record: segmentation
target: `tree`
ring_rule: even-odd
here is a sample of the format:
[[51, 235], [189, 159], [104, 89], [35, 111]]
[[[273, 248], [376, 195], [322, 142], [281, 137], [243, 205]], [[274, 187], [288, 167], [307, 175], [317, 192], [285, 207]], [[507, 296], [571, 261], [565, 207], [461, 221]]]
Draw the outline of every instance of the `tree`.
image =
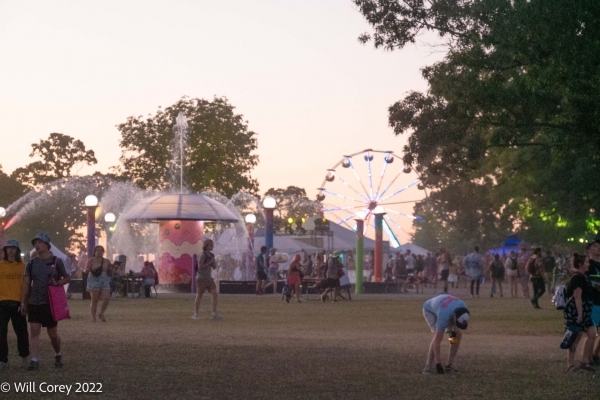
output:
[[[321, 207], [321, 204], [308, 198], [305, 189], [294, 186], [289, 186], [284, 189], [280, 188], [278, 189], [272, 188], [265, 192], [264, 197], [271, 196], [276, 200], [277, 204], [276, 210], [277, 214], [274, 218], [274, 224], [277, 231], [282, 231], [287, 229], [288, 232], [293, 230], [294, 223], [298, 229], [302, 230], [302, 218], [311, 217], [317, 215]], [[293, 219], [293, 225], [287, 222], [288, 218]]]
[[188, 189], [194, 192], [210, 189], [218, 191], [229, 197], [242, 189], [255, 194], [258, 189], [258, 182], [250, 176], [250, 171], [258, 164], [258, 156], [251, 153], [257, 149], [256, 133], [248, 130], [247, 122], [243, 120], [243, 116], [234, 113], [234, 107], [228, 103], [226, 98], [216, 98], [212, 101], [184, 97], [173, 105], [164, 109], [159, 108], [155, 115], [146, 117], [129, 117], [126, 122], [117, 126], [122, 136], [120, 143], [122, 149], [121, 164], [117, 169], [121, 175], [133, 181], [142, 188], [151, 188], [159, 190], [178, 189], [179, 143], [175, 143], [173, 126], [179, 112], [184, 110], [188, 123], [188, 132], [187, 143], [184, 143], [184, 178]]
[[3, 188], [0, 192], [0, 206], [6, 208], [11, 204], [22, 196], [26, 192], [26, 187], [16, 180], [10, 177], [2, 171], [2, 168], [0, 164], [0, 188]]
[[70, 136], [59, 133], [51, 133], [48, 139], [32, 144], [32, 151], [29, 157], [39, 157], [43, 160], [33, 162], [24, 167], [16, 169], [11, 175], [12, 178], [31, 188], [32, 187], [42, 185], [61, 178], [72, 177], [75, 165], [83, 163], [89, 165], [97, 163], [93, 150], [86, 150], [84, 143]]
[[374, 28], [374, 33], [360, 36], [362, 42], [373, 39], [375, 46], [393, 50], [415, 41], [416, 36], [423, 30], [433, 30], [446, 40], [448, 52], [444, 60], [422, 70], [429, 83], [428, 93], [413, 92], [389, 108], [389, 122], [396, 135], [410, 133], [403, 161], [415, 165], [425, 184], [432, 189], [431, 210], [447, 231], [459, 238], [461, 243], [490, 240], [499, 234], [506, 236], [516, 230], [533, 242], [548, 244], [566, 240], [575, 233], [591, 233], [596, 229], [600, 211], [600, 194], [591, 182], [600, 172], [600, 94], [596, 85], [600, 76], [600, 55], [595, 51], [600, 35], [600, 8], [595, 1], [496, 0], [492, 1], [421, 1], [353, 0]]

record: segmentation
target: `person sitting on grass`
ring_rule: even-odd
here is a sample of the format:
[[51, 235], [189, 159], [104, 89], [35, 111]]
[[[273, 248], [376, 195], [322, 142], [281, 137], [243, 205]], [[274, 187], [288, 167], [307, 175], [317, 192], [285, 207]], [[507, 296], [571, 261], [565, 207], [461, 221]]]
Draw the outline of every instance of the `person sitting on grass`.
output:
[[[423, 310], [423, 315], [433, 334], [429, 349], [425, 367], [422, 374], [430, 374], [432, 364], [435, 360], [435, 366], [437, 374], [443, 374], [446, 372], [459, 372], [453, 365], [455, 358], [457, 354], [463, 330], [467, 329], [470, 316], [467, 306], [463, 301], [451, 295], [443, 294], [430, 299], [424, 303]], [[445, 331], [448, 331], [450, 338], [450, 350], [447, 364], [444, 368], [441, 363], [441, 342]]]

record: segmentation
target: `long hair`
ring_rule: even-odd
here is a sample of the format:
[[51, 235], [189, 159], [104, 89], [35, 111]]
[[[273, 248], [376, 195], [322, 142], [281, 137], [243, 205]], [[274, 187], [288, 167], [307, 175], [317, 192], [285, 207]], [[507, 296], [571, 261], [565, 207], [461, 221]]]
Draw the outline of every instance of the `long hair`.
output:
[[103, 246], [99, 245], [95, 246], [93, 251], [92, 253], [92, 257], [94, 257], [97, 249], [100, 248], [104, 251], [102, 252], [105, 252], [105, 250]]
[[[22, 262], [21, 253], [20, 254], [20, 249], [17, 248], [15, 259], [16, 262]], [[3, 248], [3, 260], [8, 261], [7, 248], [8, 246]]]

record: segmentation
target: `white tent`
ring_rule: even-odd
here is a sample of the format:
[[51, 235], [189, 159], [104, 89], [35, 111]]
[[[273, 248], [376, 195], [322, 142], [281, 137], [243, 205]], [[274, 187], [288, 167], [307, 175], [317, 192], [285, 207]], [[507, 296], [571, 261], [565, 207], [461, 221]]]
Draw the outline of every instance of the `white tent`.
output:
[[429, 251], [423, 248], [412, 243], [406, 243], [402, 245], [401, 244], [400, 248], [402, 252], [406, 252], [406, 250], [410, 250], [412, 254], [421, 255], [426, 256]]

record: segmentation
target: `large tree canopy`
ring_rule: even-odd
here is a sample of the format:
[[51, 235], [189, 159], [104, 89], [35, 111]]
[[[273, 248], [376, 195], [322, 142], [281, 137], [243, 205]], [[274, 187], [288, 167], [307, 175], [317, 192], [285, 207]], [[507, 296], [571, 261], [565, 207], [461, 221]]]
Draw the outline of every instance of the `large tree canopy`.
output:
[[258, 189], [258, 182], [250, 176], [250, 172], [258, 162], [258, 155], [252, 154], [257, 148], [256, 133], [248, 130], [247, 124], [242, 115], [234, 114], [234, 107], [224, 98], [216, 98], [212, 101], [184, 98], [173, 105], [164, 109], [159, 108], [155, 115], [134, 117], [129, 117], [126, 122], [117, 126], [122, 135], [120, 144], [122, 148], [121, 165], [118, 170], [123, 176], [133, 181], [142, 188], [165, 189], [178, 189], [179, 179], [175, 171], [179, 166], [179, 144], [173, 141], [175, 134], [173, 129], [178, 113], [184, 110], [188, 123], [188, 136], [184, 151], [184, 177], [188, 190], [195, 192], [210, 189], [218, 191], [229, 197], [241, 190], [256, 193]]
[[25, 166], [17, 169], [11, 174], [12, 178], [31, 188], [51, 182], [55, 180], [72, 176], [74, 167], [79, 164], [83, 164], [92, 165], [97, 163], [93, 150], [87, 150], [83, 142], [70, 136], [59, 133], [51, 133], [48, 139], [32, 144], [32, 151], [29, 157], [39, 157], [42, 161], [36, 161]]
[[600, 172], [600, 54], [597, 50], [600, 37], [600, 3], [591, 0], [573, 1], [519, 0], [431, 1], [353, 0], [375, 31], [360, 37], [363, 42], [373, 39], [375, 46], [393, 50], [415, 41], [415, 37], [423, 30], [434, 30], [446, 41], [448, 51], [444, 60], [422, 70], [430, 90], [426, 93], [413, 92], [389, 108], [389, 122], [396, 134], [410, 134], [403, 161], [414, 165], [432, 191], [430, 198], [416, 208], [430, 212], [430, 219], [442, 224], [438, 240], [453, 234], [457, 241], [467, 246], [475, 242], [490, 246], [497, 245], [500, 239], [517, 229], [525, 239], [542, 244], [560, 243], [596, 231], [600, 214], [600, 193], [593, 182]]

